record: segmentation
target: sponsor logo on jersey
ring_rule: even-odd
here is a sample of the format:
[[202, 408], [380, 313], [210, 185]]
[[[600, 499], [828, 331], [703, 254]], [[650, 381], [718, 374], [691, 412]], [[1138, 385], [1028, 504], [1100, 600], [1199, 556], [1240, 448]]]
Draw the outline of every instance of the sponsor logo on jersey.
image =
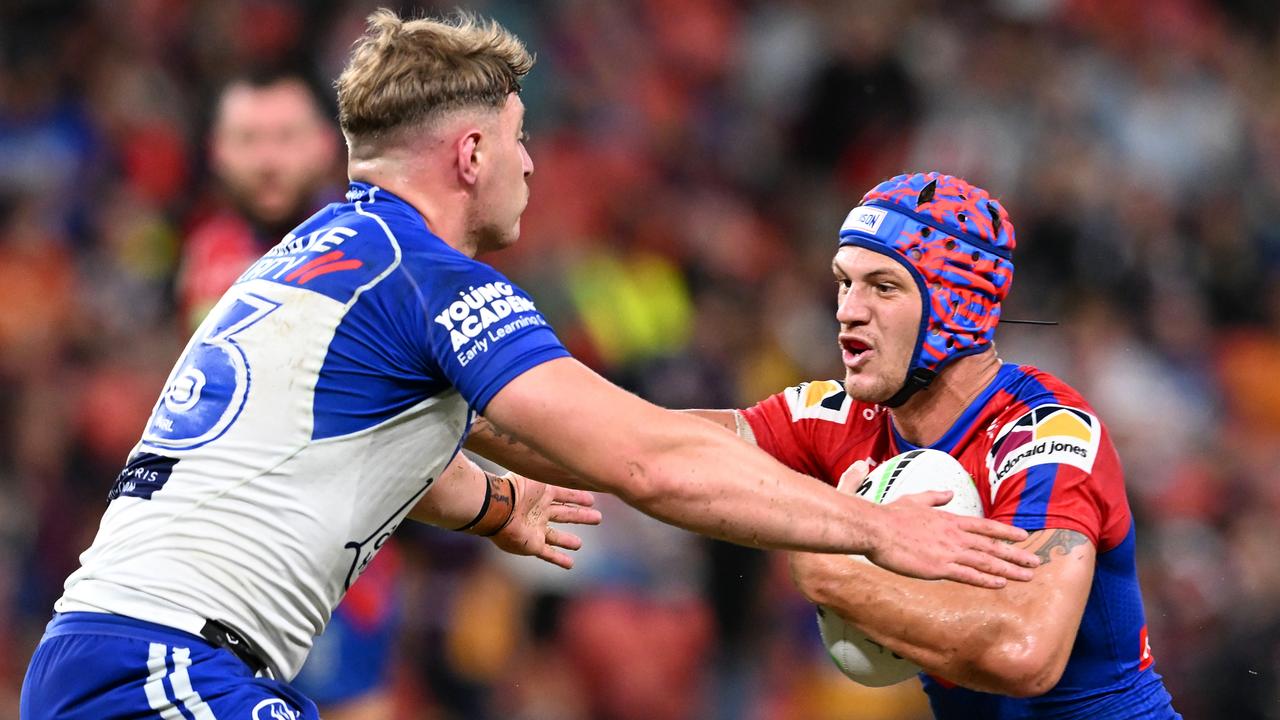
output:
[[297, 720], [303, 716], [287, 705], [282, 699], [268, 699], [258, 703], [252, 710], [252, 720]]
[[136, 497], [149, 500], [155, 492], [163, 487], [170, 477], [179, 459], [146, 452], [141, 452], [132, 456], [123, 470], [119, 473], [108, 495], [109, 501], [121, 496]]
[[498, 281], [470, 287], [465, 291], [459, 291], [458, 298], [432, 319], [449, 333], [452, 349], [463, 368], [492, 345], [522, 328], [547, 324], [531, 300], [515, 293], [515, 288], [509, 283]]
[[396, 510], [365, 538], [346, 542], [343, 548], [352, 551], [352, 561], [344, 585], [344, 591], [349, 590], [354, 582], [367, 568], [376, 554], [385, 544], [398, 527], [403, 518], [435, 481], [435, 478], [429, 478], [424, 486]]
[[805, 419], [821, 419], [843, 424], [847, 419], [852, 402], [840, 383], [832, 380], [806, 382], [787, 389], [785, 395], [791, 414], [793, 422]]
[[1091, 473], [1101, 436], [1101, 425], [1096, 417], [1080, 409], [1056, 404], [1046, 404], [1033, 409], [1014, 421], [1007, 424], [998, 432], [986, 460], [991, 479], [993, 496], [1005, 479], [1034, 466], [1046, 464], [1067, 464]]
[[842, 227], [842, 231], [855, 230], [866, 232], [874, 235], [878, 231], [886, 216], [886, 210], [882, 208], [860, 206], [853, 209], [847, 217]]
[[361, 268], [364, 264], [361, 260], [348, 257], [337, 247], [358, 234], [355, 229], [344, 227], [331, 227], [299, 236], [290, 233], [277, 245], [270, 250], [239, 277], [237, 283], [260, 278], [265, 278], [273, 281], [305, 285], [316, 277], [336, 272]]

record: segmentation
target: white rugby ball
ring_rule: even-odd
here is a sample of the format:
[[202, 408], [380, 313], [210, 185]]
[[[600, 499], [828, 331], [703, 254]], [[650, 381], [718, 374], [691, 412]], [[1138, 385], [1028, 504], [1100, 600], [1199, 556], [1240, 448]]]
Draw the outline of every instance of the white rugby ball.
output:
[[[932, 490], [949, 490], [953, 492], [952, 500], [939, 508], [956, 514], [977, 517], [983, 514], [981, 499], [972, 479], [958, 461], [946, 453], [931, 449], [919, 449], [900, 454], [877, 466], [858, 487], [856, 493], [865, 499], [880, 504], [891, 502], [905, 495]], [[846, 622], [831, 609], [818, 606], [817, 619], [823, 642], [836, 665], [847, 677], [865, 686], [882, 687], [898, 683], [919, 673], [921, 668], [869, 639], [861, 631]], [[854, 555], [858, 559], [865, 561], [864, 556]]]

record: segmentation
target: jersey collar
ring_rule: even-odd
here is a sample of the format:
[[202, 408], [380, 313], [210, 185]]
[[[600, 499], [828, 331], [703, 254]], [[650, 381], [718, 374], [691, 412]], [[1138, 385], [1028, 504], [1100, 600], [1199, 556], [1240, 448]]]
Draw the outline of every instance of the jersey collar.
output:
[[905, 452], [926, 447], [950, 454], [955, 447], [969, 432], [973, 426], [981, 417], [988, 404], [998, 391], [1018, 376], [1017, 366], [1010, 363], [1004, 363], [999, 368], [996, 375], [978, 396], [974, 398], [952, 425], [938, 441], [928, 446], [918, 446], [904, 439], [891, 419], [889, 424], [892, 432], [893, 442], [897, 453]]

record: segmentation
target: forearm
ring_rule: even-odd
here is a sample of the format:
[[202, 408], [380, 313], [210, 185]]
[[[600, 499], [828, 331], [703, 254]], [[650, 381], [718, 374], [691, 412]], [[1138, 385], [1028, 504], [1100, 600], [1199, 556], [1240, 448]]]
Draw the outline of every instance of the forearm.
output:
[[869, 638], [935, 674], [970, 688], [1014, 696], [1041, 695], [1057, 684], [1070, 655], [1092, 583], [1096, 554], [1090, 540], [1077, 531], [1059, 528], [1035, 531], [1017, 546], [1035, 553], [1042, 563], [1029, 583], [1012, 583], [1001, 589], [983, 589], [946, 581], [925, 582], [890, 573], [854, 558], [808, 554], [793, 554], [790, 565], [798, 588], [813, 602], [826, 606], [861, 629]]
[[503, 467], [529, 478], [563, 487], [587, 490], [599, 489], [577, 476], [563, 466], [547, 458], [521, 441], [512, 434], [501, 430], [482, 416], [476, 418], [464, 444], [465, 448]]
[[1000, 590], [981, 589], [947, 581], [919, 581], [892, 573], [855, 558], [812, 554], [807, 560], [810, 571], [802, 589], [809, 600], [829, 608], [864, 632], [869, 638], [931, 673], [973, 689], [1010, 695], [1010, 664], [1002, 659], [1021, 655], [1029, 628], [1024, 612], [1008, 595], [1022, 589], [1012, 585]]
[[495, 478], [459, 452], [436, 480], [431, 488], [408, 514], [411, 519], [451, 530], [465, 530], [485, 534], [506, 515], [510, 515], [509, 508], [514, 500], [511, 486], [505, 479]]
[[[521, 441], [512, 434], [498, 428], [481, 415], [473, 423], [463, 447], [493, 462], [527, 477], [558, 486], [586, 490], [599, 490], [599, 488], [577, 476], [563, 466], [547, 458]], [[676, 411], [708, 420], [740, 435], [739, 427], [742, 421], [736, 410], [689, 409]]]
[[[755, 546], [788, 549], [803, 547], [826, 551], [849, 552], [849, 547], [869, 549], [876, 543], [870, 515], [876, 508], [858, 499], [835, 493], [824, 482], [790, 471], [761, 451], [717, 427], [689, 416], [678, 416], [662, 425], [663, 435], [639, 435], [627, 456], [635, 459], [628, 468], [631, 476], [657, 479], [647, 494], [632, 497], [636, 506], [656, 517], [724, 539]], [[721, 519], [710, 525], [709, 509]]]

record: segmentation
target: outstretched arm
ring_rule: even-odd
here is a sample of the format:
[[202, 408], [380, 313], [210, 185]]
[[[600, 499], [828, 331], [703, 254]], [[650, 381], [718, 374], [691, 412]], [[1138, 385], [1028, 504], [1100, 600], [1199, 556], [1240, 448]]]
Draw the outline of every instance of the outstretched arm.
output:
[[1069, 658], [1091, 586], [1096, 549], [1084, 535], [1068, 529], [1047, 529], [1034, 532], [1018, 545], [1036, 554], [1042, 562], [1029, 583], [1015, 583], [997, 590], [977, 588], [949, 582], [924, 582], [887, 572], [854, 558], [806, 553], [791, 554], [791, 569], [797, 586], [809, 601], [825, 606], [862, 630], [869, 638], [936, 675], [969, 688], [1011, 696], [1036, 696], [1055, 687]]
[[[561, 465], [552, 461], [522, 442], [512, 434], [499, 429], [485, 417], [479, 416], [474, 421], [464, 444], [465, 448], [497, 464], [528, 477], [559, 486], [587, 490], [599, 490]], [[730, 431], [735, 431], [739, 416], [736, 410], [715, 410], [692, 409], [674, 411], [709, 420], [724, 427]]]
[[503, 467], [531, 478], [564, 487], [591, 490], [597, 490], [563, 466], [548, 459], [519, 440], [512, 434], [499, 429], [485, 417], [479, 416], [474, 421], [464, 443], [465, 448]]
[[[862, 554], [895, 571], [925, 578], [950, 578], [987, 587], [1003, 587], [1006, 578], [1029, 579], [1027, 568], [1038, 563], [1032, 554], [999, 541], [1024, 539], [1024, 531], [976, 518], [961, 518], [918, 506], [877, 506], [837, 492], [818, 480], [793, 472], [708, 420], [663, 410], [619, 389], [569, 357], [540, 364], [508, 383], [490, 402], [484, 413], [490, 422], [599, 489], [611, 493], [656, 518], [707, 535], [751, 546]], [[932, 505], [948, 501], [950, 494], [934, 493], [921, 496]]]

